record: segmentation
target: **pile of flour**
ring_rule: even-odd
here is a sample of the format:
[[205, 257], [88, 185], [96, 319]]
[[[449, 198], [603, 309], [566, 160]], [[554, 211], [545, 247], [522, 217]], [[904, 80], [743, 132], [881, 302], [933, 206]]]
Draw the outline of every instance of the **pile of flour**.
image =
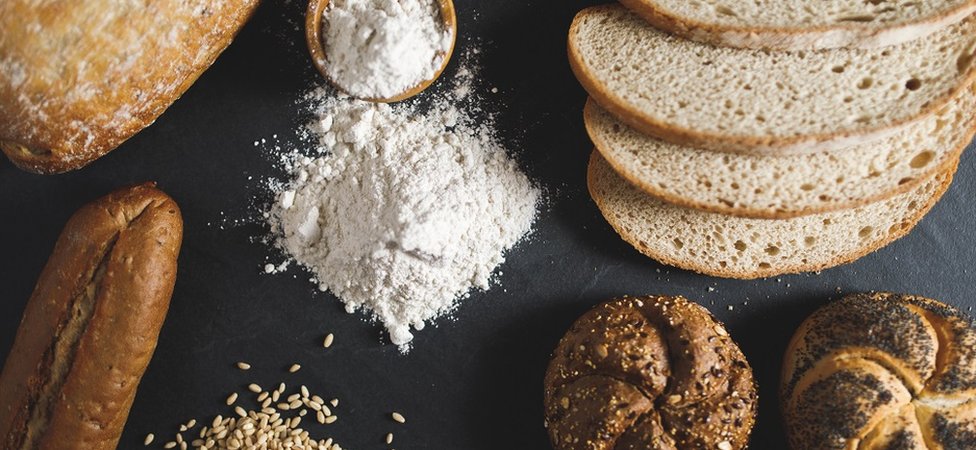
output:
[[437, 0], [332, 0], [323, 15], [323, 46], [327, 58], [328, 76], [337, 86], [350, 95], [361, 98], [392, 98], [433, 77], [441, 66], [453, 42], [452, 31], [445, 27]]
[[493, 271], [505, 259], [504, 253], [530, 231], [541, 195], [494, 137], [490, 121], [476, 121], [452, 105], [454, 99], [437, 99], [430, 110], [422, 114], [407, 105], [390, 106], [337, 97], [322, 89], [312, 92], [315, 118], [309, 129], [315, 148], [292, 161], [292, 182], [280, 192], [269, 216], [280, 246], [314, 274], [321, 289], [331, 291], [345, 303], [348, 312], [366, 309], [386, 326], [392, 342], [407, 351], [413, 336], [410, 329], [421, 330], [426, 322], [451, 311], [471, 289], [488, 289]]

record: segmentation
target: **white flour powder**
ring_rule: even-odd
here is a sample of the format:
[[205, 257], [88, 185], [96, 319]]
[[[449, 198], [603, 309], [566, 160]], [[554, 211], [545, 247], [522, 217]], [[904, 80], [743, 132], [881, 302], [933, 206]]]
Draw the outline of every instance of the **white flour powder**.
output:
[[279, 244], [300, 263], [315, 273], [321, 289], [331, 291], [345, 303], [348, 312], [366, 308], [388, 328], [392, 342], [406, 351], [412, 338], [411, 328], [421, 330], [427, 321], [451, 311], [472, 288], [488, 289], [493, 270], [504, 260], [504, 253], [531, 229], [540, 194], [493, 137], [489, 125], [473, 126], [472, 120], [441, 99], [423, 116], [405, 105], [395, 106], [332, 98], [322, 90], [313, 95], [320, 102], [310, 131], [317, 140], [317, 157], [299, 157], [292, 167], [293, 182], [280, 194], [271, 214], [272, 227], [280, 235]]
[[436, 0], [332, 0], [323, 16], [323, 44], [327, 59], [328, 75], [333, 82], [348, 94], [362, 98], [390, 98], [402, 93], [433, 77], [442, 64], [445, 55], [452, 43], [451, 31], [444, 26]]

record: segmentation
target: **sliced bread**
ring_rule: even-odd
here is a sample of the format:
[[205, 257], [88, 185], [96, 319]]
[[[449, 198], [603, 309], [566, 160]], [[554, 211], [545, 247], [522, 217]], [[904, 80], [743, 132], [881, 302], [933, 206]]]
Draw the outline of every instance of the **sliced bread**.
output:
[[599, 104], [628, 125], [669, 142], [721, 151], [767, 154], [781, 154], [836, 149], [883, 138], [938, 110], [976, 77], [976, 17], [971, 17], [922, 39], [898, 46], [871, 50], [831, 50], [800, 52], [770, 52], [713, 47], [671, 36], [652, 27], [637, 15], [615, 4], [584, 9], [575, 18], [570, 31], [568, 46], [570, 64], [584, 87]]
[[587, 103], [584, 115], [587, 131], [600, 153], [615, 170], [632, 184], [652, 195], [678, 205], [745, 217], [766, 218], [785, 218], [850, 208], [884, 199], [913, 189], [934, 173], [943, 171], [956, 160], [970, 142], [976, 127], [976, 87], [967, 90], [939, 111], [899, 133], [878, 141], [834, 151], [775, 157], [722, 153], [667, 143], [640, 133], [622, 123], [591, 100]]
[[684, 208], [655, 199], [629, 184], [614, 171], [598, 153], [593, 152], [588, 169], [588, 187], [592, 197], [604, 216], [621, 237], [642, 253], [663, 263], [714, 276], [748, 279], [824, 269], [852, 261], [877, 249], [908, 233], [941, 197], [950, 184], [956, 165], [924, 182], [914, 190], [883, 201], [853, 209], [780, 220], [742, 218]]
[[926, 36], [961, 20], [976, 11], [976, 0], [920, 1], [860, 0], [834, 0], [824, 1], [794, 0], [755, 2], [724, 0], [619, 0], [626, 6], [643, 17], [656, 27], [692, 40], [729, 47], [787, 50], [819, 49], [848, 47], [869, 48], [899, 44]]

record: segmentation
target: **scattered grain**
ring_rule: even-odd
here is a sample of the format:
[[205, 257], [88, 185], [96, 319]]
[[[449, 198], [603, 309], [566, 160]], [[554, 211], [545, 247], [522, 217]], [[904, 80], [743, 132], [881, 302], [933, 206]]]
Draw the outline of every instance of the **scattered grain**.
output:
[[330, 333], [324, 338], [323, 345], [326, 348], [330, 348], [334, 341], [334, 333]]
[[237, 366], [240, 370], [249, 370], [251, 367], [251, 365], [245, 362], [239, 362], [238, 361]]
[[144, 440], [144, 446], [149, 446], [153, 441], [155, 437], [156, 436], [152, 433], [148, 433], [150, 434], [147, 434]]
[[405, 423], [405, 417], [401, 414], [397, 412], [393, 412], [391, 415], [392, 419], [397, 422], [403, 424], [401, 423]]
[[229, 406], [234, 404], [238, 398], [238, 394], [236, 392], [229, 395], [226, 400], [226, 404]]
[[297, 364], [292, 364], [288, 370], [290, 373], [294, 373], [299, 371], [301, 369], [301, 365]]

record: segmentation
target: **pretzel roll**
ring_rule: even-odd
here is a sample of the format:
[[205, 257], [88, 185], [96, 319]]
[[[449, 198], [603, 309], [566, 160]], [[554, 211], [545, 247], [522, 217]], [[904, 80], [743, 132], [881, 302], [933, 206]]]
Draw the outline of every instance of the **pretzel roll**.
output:
[[801, 325], [791, 341], [784, 360], [781, 399], [790, 445], [794, 450], [857, 449], [863, 450], [906, 449], [976, 449], [976, 324], [957, 310], [937, 301], [916, 296], [888, 293], [851, 295], [818, 310]]
[[601, 304], [579, 318], [558, 344], [545, 376], [545, 423], [556, 450], [718, 449], [728, 450], [745, 448], [755, 419], [758, 398], [750, 366], [723, 326], [704, 308], [682, 297], [626, 297]]

